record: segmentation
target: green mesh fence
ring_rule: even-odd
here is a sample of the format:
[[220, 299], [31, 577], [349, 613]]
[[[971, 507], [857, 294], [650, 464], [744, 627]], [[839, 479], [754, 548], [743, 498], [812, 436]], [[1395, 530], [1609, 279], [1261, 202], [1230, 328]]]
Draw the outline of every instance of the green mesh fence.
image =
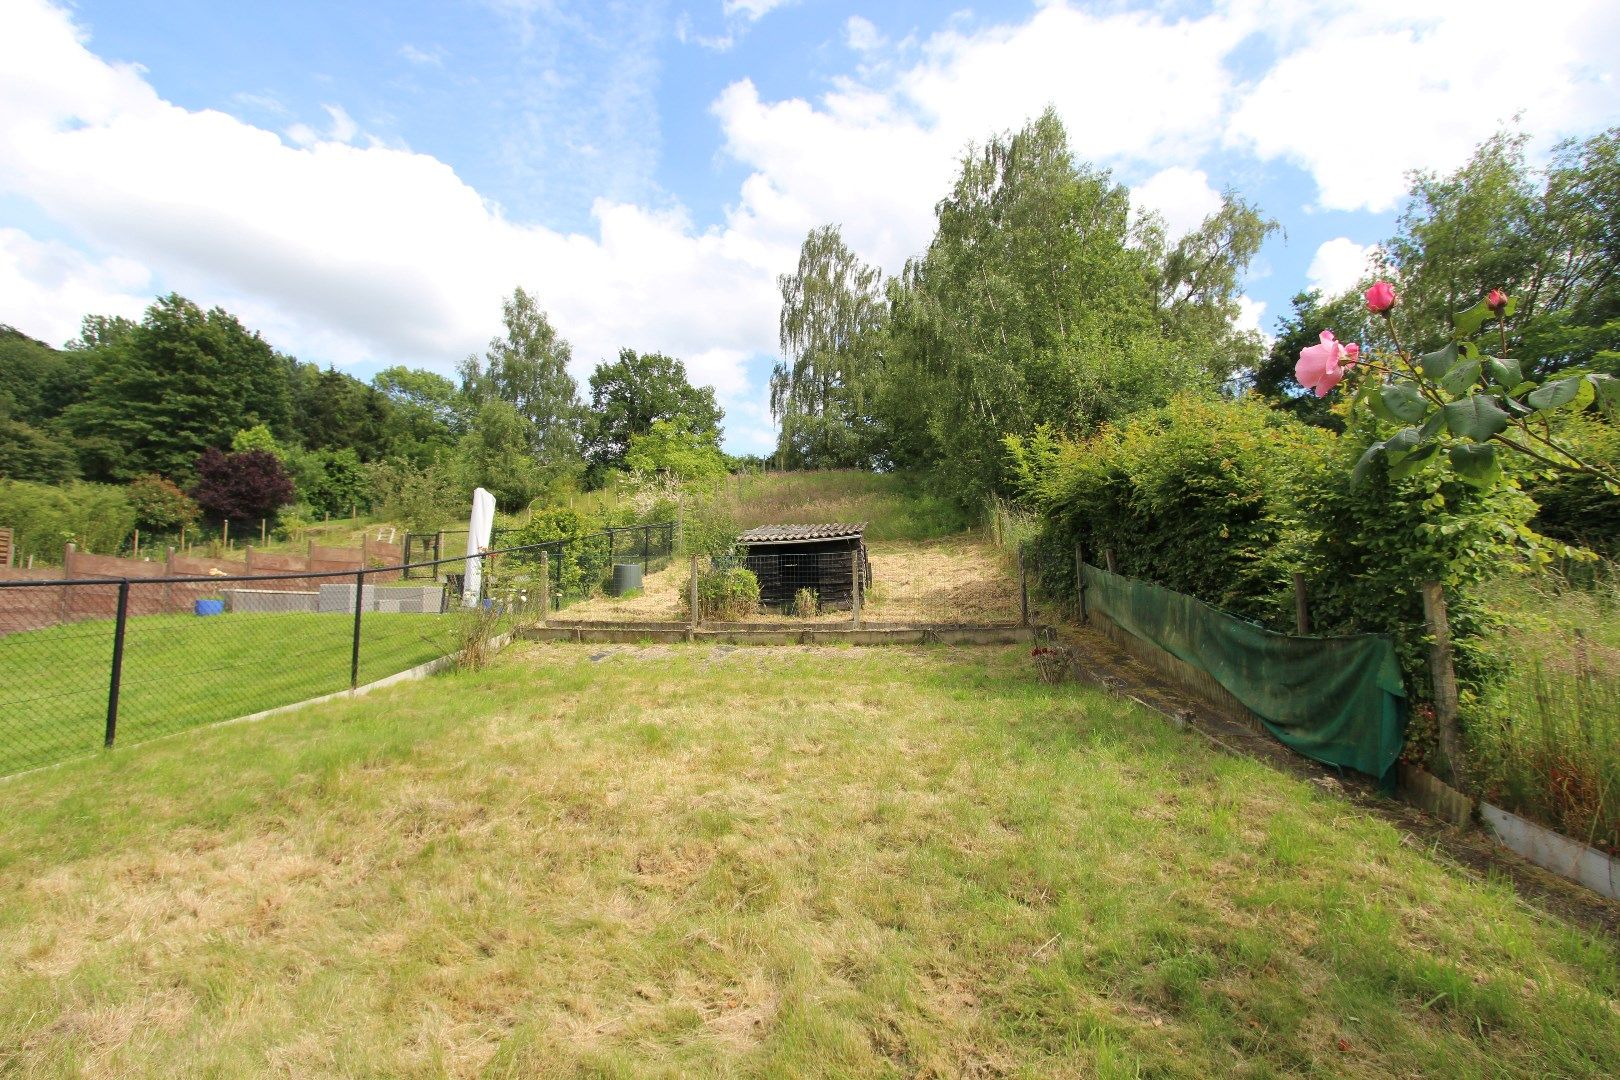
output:
[[1128, 632], [1163, 649], [1211, 677], [1260, 718], [1268, 730], [1289, 747], [1315, 760], [1354, 769], [1387, 782], [1403, 744], [1407, 713], [1405, 693], [1392, 642], [1383, 635], [1295, 636], [1277, 633], [1214, 608], [1192, 597], [1085, 565], [1087, 610], [1103, 615]]

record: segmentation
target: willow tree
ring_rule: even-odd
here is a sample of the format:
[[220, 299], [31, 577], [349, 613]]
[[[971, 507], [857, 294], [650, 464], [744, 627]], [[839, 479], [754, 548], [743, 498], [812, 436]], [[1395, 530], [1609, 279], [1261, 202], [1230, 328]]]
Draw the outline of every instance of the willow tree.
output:
[[864, 265], [847, 247], [836, 224], [812, 230], [803, 243], [796, 272], [778, 277], [782, 298], [778, 333], [782, 357], [775, 366], [770, 382], [772, 418], [781, 426], [777, 454], [783, 468], [867, 467], [875, 457], [870, 413], [877, 354], [885, 319], [880, 270]]

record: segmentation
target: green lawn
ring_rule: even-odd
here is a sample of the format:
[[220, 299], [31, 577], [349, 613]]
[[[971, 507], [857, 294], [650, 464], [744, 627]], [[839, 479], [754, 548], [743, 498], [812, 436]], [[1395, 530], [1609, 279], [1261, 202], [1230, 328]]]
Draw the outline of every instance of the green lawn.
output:
[[1250, 761], [1223, 757], [1155, 715], [1083, 687], [1040, 685], [1024, 650], [521, 647], [481, 672], [445, 676], [262, 721], [117, 751], [0, 785], [0, 1071], [19, 1075], [734, 1076], [1611, 1076], [1620, 1074], [1620, 956], [1614, 945], [1526, 909], [1507, 887], [1466, 879], [1354, 805]]
[[[350, 686], [353, 617], [327, 614], [234, 614], [207, 618], [184, 615], [147, 616], [128, 621], [117, 734], [119, 742], [131, 742], [298, 701]], [[113, 621], [100, 619], [0, 637], [0, 776], [88, 752], [102, 746], [107, 712]], [[456, 617], [369, 613], [362, 616], [361, 682], [374, 680], [445, 654], [456, 647], [458, 622]]]

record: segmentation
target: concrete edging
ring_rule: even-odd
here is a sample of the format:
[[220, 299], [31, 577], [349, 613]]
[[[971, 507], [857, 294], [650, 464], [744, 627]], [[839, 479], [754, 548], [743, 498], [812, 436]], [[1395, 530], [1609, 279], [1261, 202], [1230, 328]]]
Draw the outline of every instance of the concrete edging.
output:
[[1501, 844], [1533, 863], [1611, 899], [1620, 900], [1620, 860], [1601, 851], [1487, 802], [1480, 802], [1480, 815], [1489, 830]]
[[868, 627], [779, 626], [770, 624], [748, 624], [701, 627], [694, 631], [682, 624], [658, 623], [589, 623], [577, 622], [524, 628], [516, 633], [525, 640], [548, 642], [636, 644], [642, 642], [672, 643], [688, 641], [743, 645], [775, 645], [874, 646], [904, 644], [991, 645], [1027, 643], [1036, 639], [1037, 628], [1024, 626]]

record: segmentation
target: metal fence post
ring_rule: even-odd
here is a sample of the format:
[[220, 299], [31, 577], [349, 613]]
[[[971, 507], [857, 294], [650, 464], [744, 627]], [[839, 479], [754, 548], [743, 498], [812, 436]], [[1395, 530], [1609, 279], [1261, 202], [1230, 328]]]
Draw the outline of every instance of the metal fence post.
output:
[[356, 594], [355, 598], [351, 663], [351, 690], [357, 688], [358, 683], [361, 643], [361, 630], [363, 606], [363, 595], [365, 571], [361, 570], [355, 577]]
[[642, 550], [641, 557], [643, 576], [645, 577], [648, 571], [649, 566], [651, 525], [644, 525], [642, 531]]
[[118, 714], [130, 587], [130, 582], [127, 578], [120, 581], [118, 594], [114, 637], [105, 728], [104, 746], [110, 747], [114, 744]]

